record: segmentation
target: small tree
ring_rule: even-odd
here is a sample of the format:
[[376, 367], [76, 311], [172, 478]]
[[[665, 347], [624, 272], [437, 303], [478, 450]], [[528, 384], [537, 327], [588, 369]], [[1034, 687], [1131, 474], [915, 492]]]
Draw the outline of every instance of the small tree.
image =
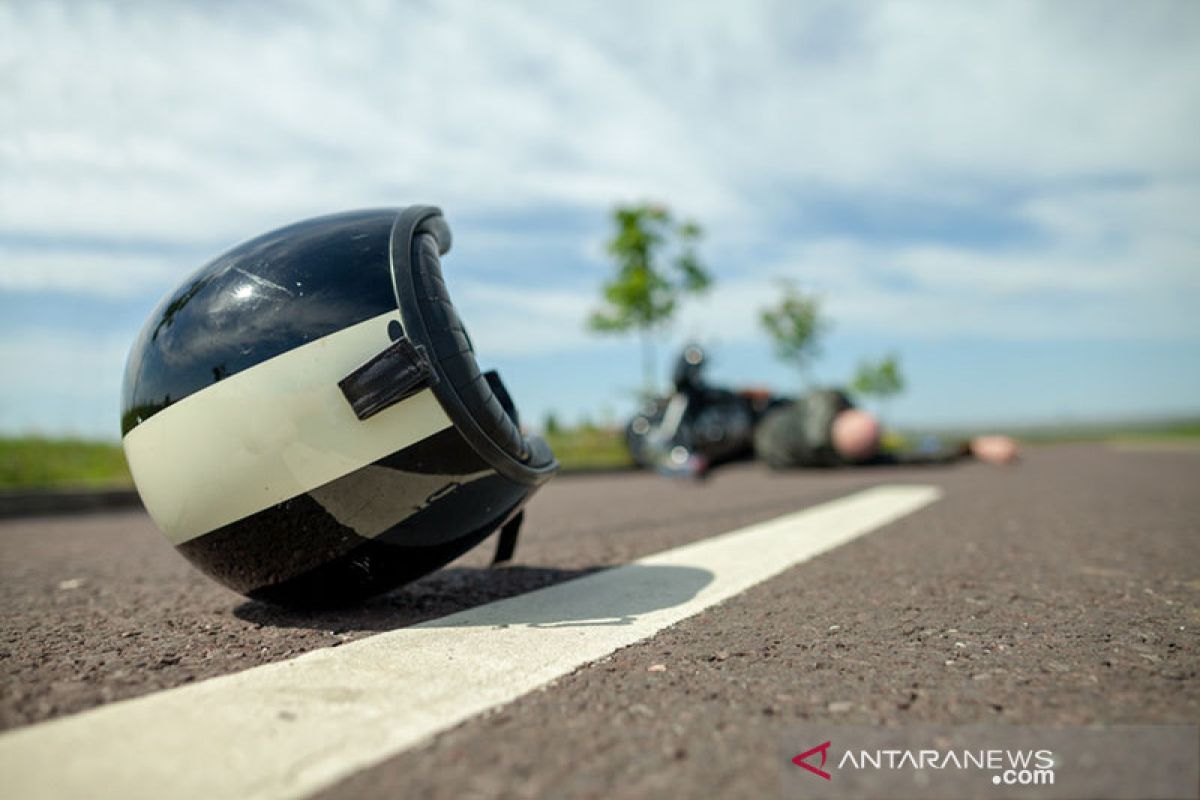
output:
[[642, 204], [616, 207], [612, 215], [615, 231], [605, 248], [615, 263], [616, 273], [603, 287], [604, 305], [589, 316], [587, 324], [591, 330], [603, 333], [619, 333], [636, 330], [642, 342], [644, 388], [648, 395], [654, 393], [655, 377], [653, 334], [674, 316], [679, 301], [684, 295], [703, 292], [711, 283], [711, 277], [697, 256], [695, 247], [702, 234], [701, 227], [692, 221], [677, 222], [669, 210], [663, 205]]
[[820, 298], [804, 291], [791, 281], [782, 281], [783, 296], [777, 304], [760, 310], [760, 321], [772, 341], [775, 353], [778, 358], [796, 368], [805, 384], [810, 382], [810, 371], [812, 363], [820, 353], [820, 341], [829, 328], [829, 324], [820, 312]]
[[543, 425], [544, 433], [549, 436], [555, 436], [561, 433], [561, 425], [556, 414], [552, 411], [548, 411], [545, 416]]
[[898, 355], [891, 354], [877, 361], [861, 360], [850, 386], [855, 392], [863, 395], [877, 397], [883, 406], [893, 397], [903, 392], [905, 388], [905, 380], [902, 374]]

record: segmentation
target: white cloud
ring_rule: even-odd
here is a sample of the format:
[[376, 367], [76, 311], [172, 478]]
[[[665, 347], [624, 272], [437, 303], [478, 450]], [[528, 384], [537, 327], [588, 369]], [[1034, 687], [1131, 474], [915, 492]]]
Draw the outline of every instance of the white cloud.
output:
[[[780, 279], [787, 278], [822, 296], [826, 312], [842, 331], [879, 336], [882, 342], [898, 338], [940, 338], [968, 336], [1015, 341], [1101, 339], [1115, 340], [1196, 339], [1200, 334], [1194, 307], [1200, 295], [1200, 243], [1186, 220], [1186, 209], [1200, 207], [1200, 190], [1167, 184], [1035, 199], [1021, 210], [1044, 227], [1052, 244], [1028, 248], [987, 250], [952, 244], [895, 243], [826, 237], [794, 245], [776, 262], [725, 270], [714, 290], [704, 297], [687, 300], [670, 332], [677, 338], [746, 342], [760, 341], [759, 310], [778, 300]], [[508, 345], [509, 337], [519, 336], [520, 346], [550, 351], [582, 347], [579, 323], [598, 295], [591, 286], [567, 294], [558, 289], [530, 289], [518, 294], [500, 286], [475, 285], [470, 295], [477, 306], [491, 309], [489, 333]], [[555, 331], [559, 334], [525, 338], [516, 331]]]
[[[545, 209], [601, 217], [616, 199], [658, 198], [705, 223], [720, 283], [710, 299], [686, 307], [676, 333], [749, 341], [757, 336], [756, 309], [776, 296], [775, 275], [788, 274], [824, 292], [841, 330], [934, 337], [1045, 338], [1197, 338], [1193, 308], [1200, 303], [1200, 150], [1193, 142], [1200, 120], [1200, 6], [1190, 2], [803, 3], [479, 2], [234, 4], [90, 2], [0, 3], [0, 292], [64, 291], [113, 298], [167, 287], [185, 266], [159, 253], [216, 253], [240, 240], [310, 214], [368, 205], [431, 202], [468, 221], [455, 255], [483, 265], [488, 247], [546, 262], [554, 221], [538, 223]], [[454, 291], [475, 334], [506, 355], [588, 350], [597, 342], [581, 330], [600, 276], [546, 267], [520, 291], [493, 268], [460, 272]], [[822, 197], [896, 210], [911, 206], [1013, 221], [1030, 228], [1029, 241], [996, 243], [940, 235], [879, 237], [848, 223], [834, 233], [796, 218], [822, 210]], [[46, 358], [70, 371], [75, 341], [39, 338]], [[582, 239], [552, 246], [593, 264], [600, 245]], [[124, 349], [90, 353], [117, 374]], [[24, 349], [0, 350], [5, 371]], [[516, 232], [488, 219], [526, 220]]]
[[536, 17], [498, 7], [314, 6], [276, 13], [236, 5], [205, 16], [203, 6], [153, 5], [119, 11], [101, 4], [63, 6], [41, 4], [0, 9], [13, 51], [0, 116], [7, 121], [0, 137], [0, 205], [7, 228], [27, 231], [211, 242], [244, 235], [299, 215], [351, 205], [430, 200], [471, 208], [554, 202], [606, 205], [614, 195], [664, 192], [720, 209], [723, 190], [709, 179], [701, 154], [687, 144], [685, 122], [641, 90], [634, 76], [565, 31], [548, 30]]
[[1115, 4], [1014, 2], [990, 5], [942, 3], [810, 3], [708, 4], [681, 15], [673, 6], [638, 7], [639, 25], [631, 32], [629, 6], [561, 4], [548, 13], [569, 17], [575, 30], [615, 52], [663, 100], [697, 123], [697, 136], [713, 145], [753, 186], [770, 186], [768, 178], [817, 181], [834, 185], [891, 185], [921, 194], [955, 190], [963, 178], [1046, 178], [1098, 171], [1149, 170], [1161, 175], [1200, 164], [1190, 133], [1200, 115], [1200, 99], [1180, 81], [1200, 68], [1195, 42], [1200, 28], [1200, 12], [1185, 3], [1147, 3], [1134, 8]]
[[1090, 4], [1004, 3], [983, 8], [959, 4], [702, 4], [690, 6], [435, 3], [427, 5], [359, 3], [278, 7], [159, 4], [131, 6], [94, 3], [6, 5], [0, 12], [8, 50], [5, 93], [0, 98], [0, 207], [8, 229], [221, 243], [310, 212], [370, 203], [432, 199], [453, 208], [507, 208], [556, 203], [600, 208], [616, 197], [658, 195], [718, 223], [728, 216], [740, 226], [771, 212], [771, 202], [793, 184], [872, 187], [954, 199], [979, 178], [1014, 181], [1127, 171], [1160, 176], [1200, 166], [1190, 135], [1200, 118], [1200, 100], [1183, 79], [1200, 67], [1194, 39], [1200, 17], [1187, 3], [1108, 8], [1119, 20], [1104, 25]]
[[452, 281], [455, 303], [468, 325], [472, 339], [480, 344], [480, 351], [488, 355], [506, 356], [553, 352], [571, 352], [596, 346], [597, 340], [586, 333], [583, 322], [595, 304], [594, 295], [590, 293], [557, 289], [520, 288], [474, 280], [470, 281]]
[[111, 298], [132, 297], [144, 294], [148, 287], [164, 291], [187, 272], [187, 264], [178, 259], [137, 254], [105, 253], [74, 249], [32, 249], [0, 245], [0, 292], [35, 292], [48, 291], [94, 295]]

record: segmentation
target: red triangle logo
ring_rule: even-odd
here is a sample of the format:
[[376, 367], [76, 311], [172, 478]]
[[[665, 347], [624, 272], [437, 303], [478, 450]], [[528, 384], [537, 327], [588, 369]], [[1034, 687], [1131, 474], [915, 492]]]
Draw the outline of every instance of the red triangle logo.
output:
[[827, 759], [827, 752], [831, 744], [830, 740], [796, 756], [792, 759], [792, 763], [809, 771], [818, 776], [827, 780], [831, 780], [831, 775], [822, 769], [807, 763], [806, 759], [820, 752], [820, 767], [824, 767]]

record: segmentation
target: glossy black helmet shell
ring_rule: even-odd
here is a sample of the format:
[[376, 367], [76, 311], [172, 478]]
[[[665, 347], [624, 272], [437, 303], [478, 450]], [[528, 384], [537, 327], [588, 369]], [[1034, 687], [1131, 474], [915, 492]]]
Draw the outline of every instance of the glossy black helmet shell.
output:
[[552, 476], [558, 464], [542, 440], [521, 434], [513, 404], [496, 373], [482, 373], [442, 278], [440, 257], [450, 249], [450, 230], [436, 207], [356, 211], [313, 219], [273, 231], [234, 248], [194, 273], [153, 312], [130, 352], [123, 390], [122, 429], [127, 457], [144, 504], [167, 537], [199, 568], [240, 593], [290, 606], [340, 605], [399, 585], [442, 566], [518, 515], [534, 490]]

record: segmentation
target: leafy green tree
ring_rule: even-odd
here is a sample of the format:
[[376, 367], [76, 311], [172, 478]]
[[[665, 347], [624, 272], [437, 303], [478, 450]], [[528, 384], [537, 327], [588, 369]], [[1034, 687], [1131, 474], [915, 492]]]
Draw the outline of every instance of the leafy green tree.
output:
[[551, 436], [555, 436], [561, 433], [562, 429], [557, 416], [552, 410], [545, 414], [543, 429], [546, 435]]
[[792, 281], [781, 281], [782, 296], [778, 304], [760, 310], [760, 321], [772, 341], [775, 354], [779, 359], [796, 368], [805, 384], [810, 383], [810, 371], [812, 363], [820, 354], [820, 341], [829, 328], [829, 323], [821, 314], [819, 297], [803, 290]]
[[653, 337], [675, 314], [680, 300], [684, 295], [701, 293], [710, 286], [712, 279], [696, 253], [696, 245], [702, 235], [702, 228], [693, 221], [678, 222], [665, 206], [652, 204], [622, 205], [614, 209], [612, 216], [615, 231], [605, 246], [614, 263], [616, 273], [603, 287], [604, 305], [589, 316], [587, 324], [591, 330], [603, 333], [621, 333], [636, 330], [642, 343], [644, 389], [651, 394], [655, 385], [654, 346]]
[[905, 391], [906, 382], [902, 373], [898, 355], [891, 354], [876, 361], [864, 360], [860, 362], [851, 383], [852, 390], [862, 395], [875, 397], [880, 400], [881, 405], [886, 404], [891, 398]]

